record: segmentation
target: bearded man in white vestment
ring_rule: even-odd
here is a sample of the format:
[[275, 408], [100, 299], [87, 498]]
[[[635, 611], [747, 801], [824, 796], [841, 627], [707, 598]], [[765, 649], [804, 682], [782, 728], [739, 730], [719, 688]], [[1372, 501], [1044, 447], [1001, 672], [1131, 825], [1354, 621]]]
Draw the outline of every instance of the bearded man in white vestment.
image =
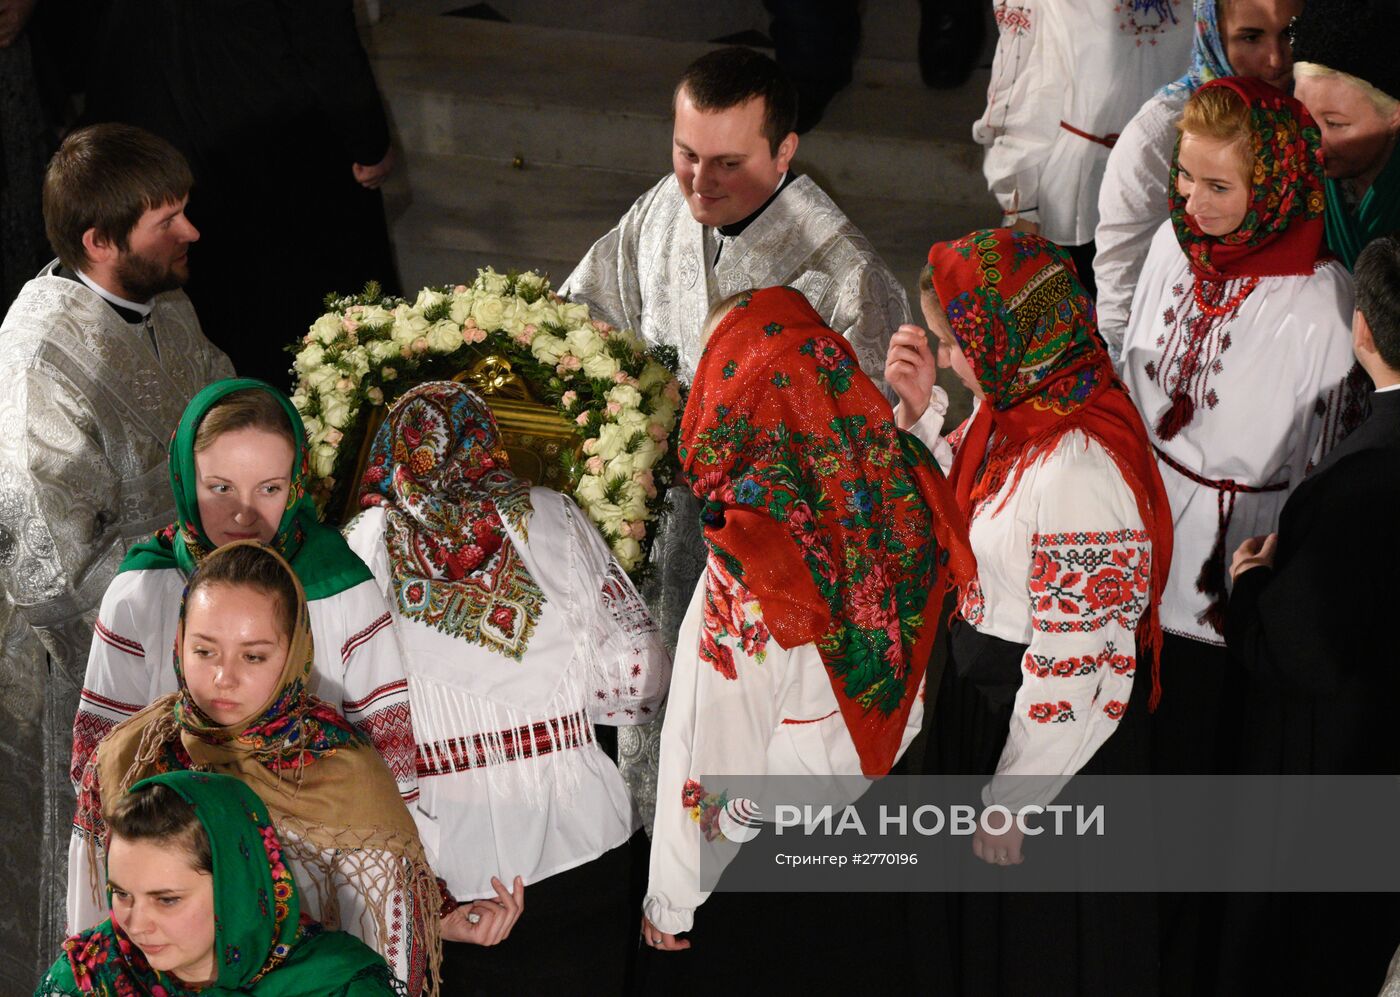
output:
[[0, 685], [0, 893], [15, 902], [0, 918], [18, 917], [17, 933], [5, 932], [5, 958], [0, 961], [0, 993], [28, 992], [63, 940], [67, 850], [75, 799], [69, 773], [74, 718], [100, 600], [128, 545], [171, 522], [174, 512], [165, 449], [188, 401], [207, 383], [233, 374], [228, 358], [204, 337], [182, 286], [188, 277], [188, 250], [199, 234], [183, 214], [193, 180], [183, 156], [162, 139], [127, 125], [98, 125], [70, 134], [49, 164], [43, 191], [47, 234], [59, 256], [21, 289], [0, 327], [0, 617], [5, 626]]
[[[797, 176], [790, 167], [798, 145], [796, 90], [775, 61], [749, 49], [734, 47], [713, 51], [690, 64], [674, 92], [673, 171], [640, 197], [612, 230], [596, 242], [561, 286], [563, 296], [587, 303], [595, 316], [639, 332], [649, 345], [669, 345], [677, 350], [680, 379], [689, 384], [702, 351], [701, 332], [711, 307], [743, 290], [785, 284], [801, 291], [826, 324], [851, 341], [863, 370], [888, 394], [882, 366], [892, 332], [911, 317], [905, 290], [868, 241], [810, 176]], [[703, 568], [704, 554], [696, 501], [685, 488], [671, 488], [652, 552], [653, 572], [642, 588], [669, 650], [673, 652], [679, 627]], [[619, 731], [620, 767], [647, 824], [651, 825], [661, 721]]]

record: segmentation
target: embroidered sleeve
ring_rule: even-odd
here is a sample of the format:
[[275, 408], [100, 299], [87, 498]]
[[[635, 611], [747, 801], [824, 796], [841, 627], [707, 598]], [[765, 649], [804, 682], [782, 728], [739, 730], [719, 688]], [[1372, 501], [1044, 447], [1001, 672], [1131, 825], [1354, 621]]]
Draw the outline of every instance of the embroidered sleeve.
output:
[[663, 932], [690, 931], [695, 911], [708, 894], [699, 888], [701, 850], [718, 839], [742, 842], [747, 802], [730, 798], [722, 779], [726, 774], [761, 775], [767, 771], [768, 747], [779, 719], [779, 691], [789, 664], [788, 652], [770, 640], [758, 603], [712, 553], [682, 628], [663, 732], [649, 878], [643, 913]]
[[346, 637], [340, 649], [343, 677], [342, 710], [347, 720], [373, 744], [394, 777], [404, 802], [411, 803], [417, 799], [416, 748], [402, 651], [387, 603], [373, 581], [368, 581], [337, 597], [352, 601], [345, 607], [350, 618], [361, 622]]
[[1036, 0], [997, 0], [993, 9], [999, 32], [984, 115], [973, 125], [973, 138], [988, 149], [982, 166], [990, 189], [1006, 215], [1038, 221], [1041, 172], [1057, 134], [1068, 74], [1056, 61], [1051, 35], [1043, 21], [1052, 5], [1043, 5]]
[[70, 776], [77, 789], [88, 761], [94, 754], [99, 743], [113, 727], [143, 709], [151, 700], [153, 673], [159, 669], [161, 659], [169, 666], [168, 653], [148, 657], [143, 641], [153, 640], [153, 635], [142, 633], [128, 594], [129, 587], [123, 576], [115, 580], [105, 596], [94, 628], [82, 693], [74, 723]]
[[[946, 390], [935, 384], [931, 391], [929, 402], [922, 416], [912, 424], [908, 431], [923, 443], [934, 457], [945, 476], [950, 473], [954, 455], [954, 446], [951, 441], [951, 437], [945, 438], [942, 433], [949, 405], [949, 400]], [[962, 432], [961, 425], [957, 431]]]
[[1135, 630], [1150, 598], [1151, 543], [1137, 513], [1132, 494], [1105, 455], [1100, 450], [1096, 460], [1075, 462], [1062, 473], [1044, 475], [1035, 482], [1045, 493], [1030, 542], [1032, 555], [1026, 583], [1031, 630], [1007, 740], [994, 777], [984, 794], [985, 799], [1015, 810], [1032, 803], [1046, 805], [1111, 735], [1128, 708], [1137, 662]]
[[662, 642], [660, 630], [633, 583], [613, 557], [603, 537], [571, 501], [562, 505], [571, 535], [572, 573], [570, 617], [580, 622], [577, 652], [588, 666], [589, 714], [593, 722], [614, 725], [644, 724], [655, 719], [669, 682], [672, 661]]

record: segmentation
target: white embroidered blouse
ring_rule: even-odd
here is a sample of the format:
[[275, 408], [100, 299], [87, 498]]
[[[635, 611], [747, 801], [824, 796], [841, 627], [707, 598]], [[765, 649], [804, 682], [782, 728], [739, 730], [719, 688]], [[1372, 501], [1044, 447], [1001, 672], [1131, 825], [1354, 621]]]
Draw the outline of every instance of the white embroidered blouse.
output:
[[532, 488], [527, 535], [512, 531], [507, 553], [472, 576], [480, 581], [479, 596], [456, 608], [461, 622], [404, 612], [405, 598], [396, 593], [385, 543], [385, 509], [370, 508], [347, 527], [347, 541], [372, 569], [379, 592], [391, 601], [404, 648], [413, 704], [421, 794], [414, 815], [435, 869], [459, 901], [493, 896], [492, 875], [508, 883], [519, 874], [528, 885], [585, 863], [626, 842], [640, 824], [618, 770], [594, 739], [594, 723], [620, 726], [654, 719], [670, 677], [670, 661], [646, 606], [597, 531], [570, 499], [550, 489]]
[[[402, 652], [392, 625], [389, 607], [375, 582], [368, 580], [339, 593], [308, 603], [315, 654], [311, 693], [339, 708], [348, 721], [370, 740], [393, 775], [406, 804], [417, 798], [409, 697]], [[127, 571], [117, 575], [105, 591], [96, 623], [78, 712], [74, 722], [71, 774], [75, 787], [101, 739], [114, 727], [162, 696], [179, 690], [172, 657], [186, 577], [177, 569]]]
[[1098, 219], [1099, 186], [1113, 141], [1144, 101], [1157, 89], [1177, 77], [1188, 63], [1193, 24], [1190, 0], [995, 0], [993, 7], [999, 33], [985, 113], [973, 126], [973, 139], [987, 148], [983, 172], [1005, 215], [1039, 222], [1041, 235], [1060, 245], [1080, 245], [1093, 240]]
[[[644, 914], [661, 931], [675, 933], [692, 929], [695, 911], [710, 894], [700, 889], [702, 841], [715, 834], [715, 802], [723, 786], [705, 787], [700, 780], [719, 772], [758, 777], [766, 774], [862, 776], [861, 761], [839, 709], [828, 671], [813, 643], [786, 650], [768, 635], [758, 601], [711, 555], [679, 632], [677, 656], [662, 734], [656, 811]], [[701, 658], [700, 650], [708, 581], [727, 593], [742, 621], [736, 626], [749, 636], [742, 638], [711, 632], [718, 646], [733, 656], [732, 676]], [[912, 702], [899, 750], [900, 756], [922, 727], [923, 687]]]
[[[1201, 316], [1188, 263], [1168, 220], [1159, 227], [1137, 285], [1120, 370], [1158, 452], [1159, 469], [1171, 505], [1175, 534], [1172, 564], [1160, 611], [1166, 631], [1221, 646], [1224, 638], [1200, 617], [1212, 600], [1197, 588], [1197, 579], [1216, 539], [1223, 511], [1231, 512], [1224, 545], [1226, 561], [1244, 539], [1273, 532], [1288, 496], [1315, 463], [1357, 420], [1352, 410], [1365, 394], [1347, 381], [1355, 363], [1351, 349], [1352, 279], [1337, 260], [1319, 264], [1312, 275], [1262, 278], [1237, 308], [1198, 337], [1191, 332]], [[1171, 439], [1163, 439], [1163, 424], [1175, 396], [1188, 396], [1195, 411]], [[1201, 478], [1272, 491], [1231, 493], [1194, 481], [1171, 463]], [[1243, 290], [1241, 280], [1226, 284], [1225, 302]]]
[[[1150, 597], [1151, 544], [1132, 492], [1106, 450], [1082, 433], [1073, 430], [1045, 458], [1025, 467], [1017, 484], [1013, 468], [998, 493], [981, 501], [973, 510], [969, 534], [978, 567], [977, 580], [968, 587], [958, 613], [979, 632], [1027, 646], [1008, 737], [992, 780], [984, 790], [984, 804], [1001, 804], [1014, 812], [1029, 804], [1046, 805], [1113, 733], [1129, 702], [1136, 669], [1136, 628]], [[910, 430], [933, 450], [942, 420], [926, 417]]]

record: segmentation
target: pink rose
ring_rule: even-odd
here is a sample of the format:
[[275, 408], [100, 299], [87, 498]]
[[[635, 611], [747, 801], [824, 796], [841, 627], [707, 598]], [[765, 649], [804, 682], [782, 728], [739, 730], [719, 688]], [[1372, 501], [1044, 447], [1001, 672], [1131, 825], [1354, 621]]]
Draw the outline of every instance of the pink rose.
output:
[[339, 429], [331, 428], [326, 433], [324, 438], [326, 442], [333, 446], [338, 446], [343, 439], [343, 434]]
[[411, 345], [412, 352], [420, 354], [426, 352], [429, 348], [429, 344], [426, 337], [420, 336], [413, 341]]
[[[588, 412], [582, 412], [576, 417], [575, 421], [577, 425], [582, 426], [586, 425], [588, 421]], [[587, 451], [588, 443], [593, 443], [597, 441], [588, 441], [584, 444]]]
[[614, 401], [612, 402], [608, 402], [605, 408], [605, 410], [609, 416], [616, 416], [621, 412], [622, 408], [620, 403]]
[[614, 373], [612, 380], [616, 384], [624, 384], [628, 379], [627, 375], [624, 371], [620, 370]]
[[354, 385], [353, 381], [347, 377], [341, 377], [336, 383], [336, 389], [342, 393], [348, 393], [353, 389]]
[[645, 522], [638, 520], [625, 524], [632, 538], [639, 541], [645, 539], [647, 531]]
[[669, 433], [660, 423], [650, 423], [648, 426], [648, 432], [652, 439], [659, 442], [667, 440]]
[[460, 284], [453, 287], [453, 292], [457, 294], [462, 294], [466, 293], [467, 289], [465, 285]]
[[663, 388], [663, 395], [674, 404], [679, 404], [680, 396], [679, 382], [674, 378]]
[[354, 334], [360, 324], [354, 319], [348, 316], [343, 317], [341, 322], [342, 328], [345, 332]]
[[561, 397], [561, 404], [566, 408], [571, 407], [577, 402], [577, 392], [573, 390], [567, 390]]
[[605, 468], [605, 463], [601, 457], [595, 455], [589, 458], [586, 464], [588, 473], [595, 475], [601, 475]]
[[582, 363], [579, 357], [572, 355], [566, 355], [560, 359], [560, 366], [568, 371], [576, 371], [581, 369]]
[[472, 327], [464, 326], [462, 332], [463, 342], [468, 345], [478, 343], [484, 340], [487, 337], [485, 331], [473, 325]]

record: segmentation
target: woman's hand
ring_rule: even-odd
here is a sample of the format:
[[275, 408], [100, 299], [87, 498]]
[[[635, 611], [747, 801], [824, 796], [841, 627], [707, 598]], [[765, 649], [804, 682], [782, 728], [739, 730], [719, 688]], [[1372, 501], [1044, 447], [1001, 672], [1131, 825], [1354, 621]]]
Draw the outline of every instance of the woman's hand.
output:
[[933, 352], [930, 348], [925, 331], [916, 325], [904, 324], [892, 335], [885, 364], [885, 379], [895, 391], [901, 403], [896, 413], [897, 427], [907, 431], [925, 412], [937, 374], [937, 363]]
[[1242, 542], [1233, 555], [1230, 571], [1232, 584], [1240, 574], [1256, 567], [1272, 567], [1276, 552], [1278, 536], [1275, 532], [1267, 535], [1251, 537]]
[[1008, 818], [1008, 825], [1002, 833], [993, 833], [986, 828], [985, 819], [979, 819], [978, 825], [973, 837], [972, 847], [975, 856], [988, 864], [1004, 866], [1020, 864], [1025, 860], [1022, 851], [1024, 835], [1013, 818]]
[[443, 940], [488, 946], [493, 946], [506, 939], [524, 909], [524, 893], [523, 880], [518, 875], [514, 881], [514, 890], [508, 893], [500, 878], [493, 877], [491, 883], [497, 894], [497, 899], [484, 899], [463, 905], [442, 919], [440, 929]]
[[644, 916], [642, 920], [642, 939], [644, 944], [660, 951], [681, 951], [691, 948], [691, 942], [687, 939], [678, 939], [674, 934], [660, 931]]

